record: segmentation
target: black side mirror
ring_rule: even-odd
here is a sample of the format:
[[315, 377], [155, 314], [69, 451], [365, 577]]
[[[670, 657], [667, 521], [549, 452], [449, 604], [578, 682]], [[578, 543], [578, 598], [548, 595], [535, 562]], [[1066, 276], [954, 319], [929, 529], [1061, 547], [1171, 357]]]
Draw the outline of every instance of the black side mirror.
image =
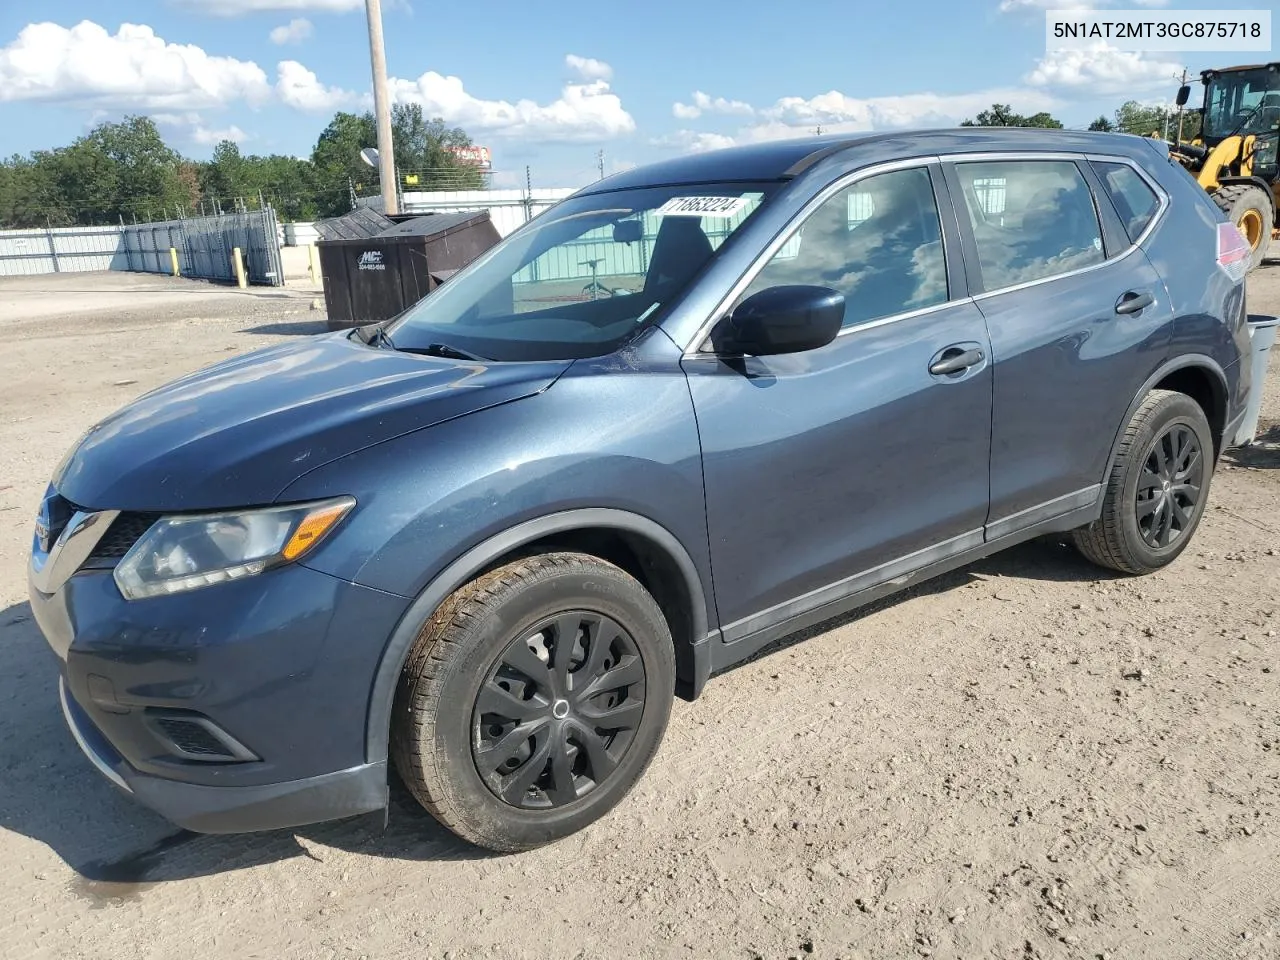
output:
[[1190, 93], [1190, 86], [1184, 84], [1179, 89], [1177, 93], [1175, 102], [1177, 107], [1181, 107], [1185, 106], [1189, 99]]
[[621, 220], [613, 225], [613, 242], [630, 243], [643, 239], [643, 223], [639, 220]]
[[765, 289], [745, 299], [718, 325], [712, 335], [713, 346], [718, 353], [762, 356], [802, 352], [822, 347], [834, 340], [843, 324], [845, 312], [845, 297], [836, 291], [826, 287], [803, 285], [784, 285]]

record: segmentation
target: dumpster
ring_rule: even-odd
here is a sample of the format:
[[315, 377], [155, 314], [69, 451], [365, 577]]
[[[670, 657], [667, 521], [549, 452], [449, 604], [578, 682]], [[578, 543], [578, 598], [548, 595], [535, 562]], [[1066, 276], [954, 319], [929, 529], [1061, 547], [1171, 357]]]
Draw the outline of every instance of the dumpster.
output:
[[1258, 424], [1270, 351], [1275, 341], [1280, 318], [1262, 315], [1249, 315], [1248, 324], [1252, 347], [1251, 354], [1251, 389], [1244, 419], [1234, 439], [1236, 445], [1249, 445], [1254, 439]]
[[[427, 294], [451, 275], [497, 243], [500, 238], [486, 211], [427, 215], [392, 221], [378, 215], [357, 217], [349, 223], [330, 221], [323, 225], [322, 234], [327, 237], [318, 243], [329, 329], [340, 329], [394, 318]], [[346, 230], [362, 235], [334, 236]], [[374, 226], [382, 227], [371, 235]]]

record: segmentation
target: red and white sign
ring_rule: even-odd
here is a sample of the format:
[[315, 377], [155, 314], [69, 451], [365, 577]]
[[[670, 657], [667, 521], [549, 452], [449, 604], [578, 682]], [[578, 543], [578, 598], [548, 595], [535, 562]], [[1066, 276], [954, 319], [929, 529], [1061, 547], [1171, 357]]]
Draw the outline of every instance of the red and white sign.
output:
[[468, 146], [446, 146], [447, 150], [455, 155], [461, 162], [479, 167], [486, 170], [491, 168], [491, 151], [487, 146], [472, 145]]

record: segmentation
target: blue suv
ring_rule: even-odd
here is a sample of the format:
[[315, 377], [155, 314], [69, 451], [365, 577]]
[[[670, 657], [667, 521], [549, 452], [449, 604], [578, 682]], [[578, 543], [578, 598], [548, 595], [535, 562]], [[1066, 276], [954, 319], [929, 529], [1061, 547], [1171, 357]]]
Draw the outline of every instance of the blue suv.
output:
[[601, 180], [534, 219], [393, 322], [296, 340], [223, 362], [144, 396], [92, 429], [59, 464], [40, 509], [29, 568], [33, 614], [61, 661], [63, 709], [74, 737], [103, 776], [179, 825], [209, 833], [282, 828], [385, 808], [390, 764], [429, 812], [460, 836], [493, 850], [521, 850], [561, 838], [607, 813], [641, 776], [663, 737], [673, 695], [696, 698], [708, 677], [794, 631], [1039, 534], [1066, 532], [1089, 560], [1134, 575], [1164, 567], [1187, 546], [1203, 513], [1216, 458], [1242, 418], [1249, 388], [1243, 240], [1159, 142], [1126, 136], [1037, 130], [967, 129], [777, 142], [682, 158]]

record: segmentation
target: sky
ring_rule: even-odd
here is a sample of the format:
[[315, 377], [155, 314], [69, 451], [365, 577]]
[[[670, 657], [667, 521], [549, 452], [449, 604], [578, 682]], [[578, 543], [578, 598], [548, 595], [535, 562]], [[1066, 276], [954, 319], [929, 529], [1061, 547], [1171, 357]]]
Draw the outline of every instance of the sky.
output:
[[[1069, 126], [1082, 126], [1126, 100], [1170, 102], [1181, 70], [1278, 59], [1276, 53], [1131, 53], [1100, 45], [1088, 50], [1045, 52], [1045, 7], [1240, 9], [1242, 0], [914, 0], [910, 5], [852, 0], [790, 0], [783, 4], [722, 0], [647, 0], [643, 3], [382, 0], [390, 90], [396, 102], [416, 102], [493, 150], [494, 186], [521, 186], [528, 166], [535, 187], [577, 187], [597, 177], [600, 150], [607, 173], [695, 150], [810, 133], [953, 125], [998, 101], [1026, 114], [1047, 109]], [[44, 0], [37, 4], [0, 2], [0, 156], [65, 145], [100, 121], [140, 112], [155, 117], [169, 143], [188, 157], [207, 158], [218, 140], [233, 139], [244, 152], [306, 156], [335, 110], [366, 110], [372, 99], [364, 0]]]

